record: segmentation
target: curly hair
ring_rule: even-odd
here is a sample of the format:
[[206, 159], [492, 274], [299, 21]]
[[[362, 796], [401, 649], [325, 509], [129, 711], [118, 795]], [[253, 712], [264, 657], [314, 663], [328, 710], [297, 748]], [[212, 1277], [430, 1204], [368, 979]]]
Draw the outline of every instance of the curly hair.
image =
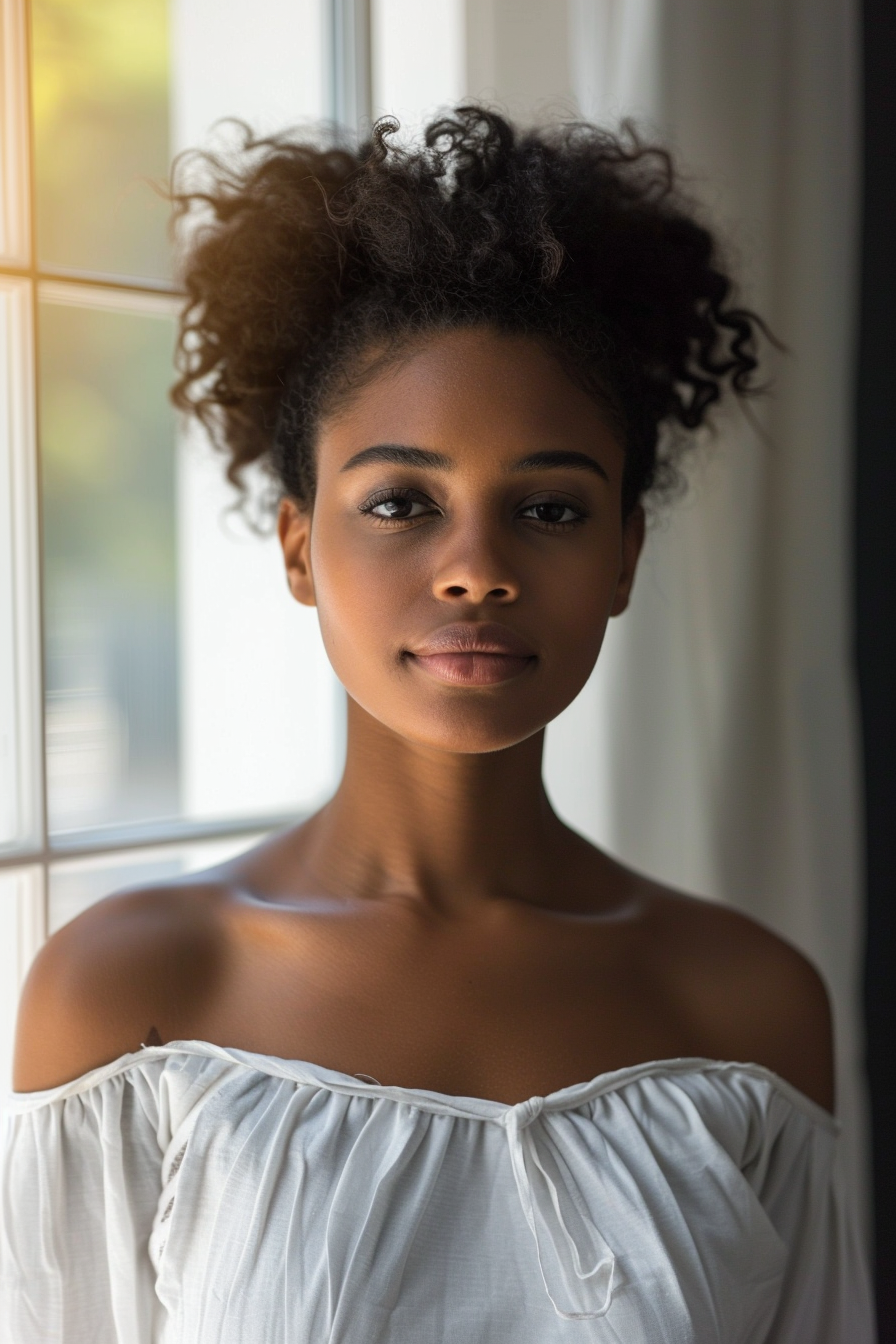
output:
[[660, 435], [663, 428], [693, 432], [728, 385], [741, 396], [755, 391], [758, 335], [769, 334], [756, 314], [732, 302], [733, 285], [719, 258], [718, 242], [680, 191], [668, 151], [642, 143], [629, 125], [618, 136], [581, 122], [521, 133], [496, 112], [468, 104], [429, 124], [420, 144], [401, 144], [394, 119], [382, 118], [359, 147], [317, 145], [285, 134], [257, 139], [241, 122], [242, 148], [236, 159], [200, 152], [206, 187], [172, 192], [177, 218], [197, 207], [209, 212], [181, 267], [187, 300], [180, 323], [174, 405], [199, 417], [229, 459], [227, 475], [241, 489], [243, 469], [256, 461], [271, 470], [280, 490], [306, 504], [314, 498], [316, 429], [369, 373], [371, 351], [388, 360], [415, 338], [461, 326], [484, 326], [540, 340], [612, 417], [626, 451], [622, 504], [626, 514], [648, 493], [671, 483], [687, 434]]

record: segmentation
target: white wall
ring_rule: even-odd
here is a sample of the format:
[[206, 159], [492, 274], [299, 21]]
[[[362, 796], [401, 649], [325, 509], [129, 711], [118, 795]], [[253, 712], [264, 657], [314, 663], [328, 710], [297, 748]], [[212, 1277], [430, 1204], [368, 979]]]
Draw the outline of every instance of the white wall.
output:
[[570, 61], [570, 27], [567, 4], [560, 0], [466, 0], [466, 85], [468, 95], [496, 104], [526, 124], [552, 114], [574, 115], [576, 108]]

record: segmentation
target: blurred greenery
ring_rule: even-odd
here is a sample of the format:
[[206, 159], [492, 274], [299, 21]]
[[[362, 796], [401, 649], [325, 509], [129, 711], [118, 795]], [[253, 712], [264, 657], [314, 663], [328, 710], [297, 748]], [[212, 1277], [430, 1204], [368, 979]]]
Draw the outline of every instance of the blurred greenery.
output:
[[[40, 401], [50, 812], [53, 831], [76, 825], [134, 821], [178, 812], [177, 562], [176, 456], [174, 414], [166, 399], [174, 334], [172, 318], [43, 302], [39, 314]], [[68, 705], [62, 731], [55, 706]], [[106, 761], [99, 777], [95, 761]]]
[[40, 408], [47, 580], [51, 590], [58, 576], [70, 576], [74, 569], [93, 585], [120, 587], [128, 593], [175, 597], [175, 424], [165, 393], [172, 371], [173, 319], [44, 303], [40, 312], [41, 403]]
[[[48, 781], [52, 830], [173, 815], [178, 811], [178, 736], [175, 424], [166, 393], [172, 374], [173, 320], [158, 316], [49, 302], [40, 304], [39, 368], [46, 636]], [[169, 161], [169, 0], [31, 0], [37, 242], [39, 266], [143, 280], [170, 278], [169, 206], [151, 185], [164, 183]]]
[[170, 209], [149, 184], [165, 181], [169, 160], [169, 20], [167, 0], [31, 0], [38, 254], [41, 265], [125, 276], [165, 279], [171, 272], [170, 248], [165, 234]]

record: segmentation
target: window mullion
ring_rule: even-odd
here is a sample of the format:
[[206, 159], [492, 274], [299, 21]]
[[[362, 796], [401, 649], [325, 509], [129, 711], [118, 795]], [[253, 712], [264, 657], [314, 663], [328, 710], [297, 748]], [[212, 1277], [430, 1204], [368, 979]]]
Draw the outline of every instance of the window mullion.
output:
[[28, 177], [28, 141], [27, 8], [24, 0], [0, 0], [0, 265], [27, 267], [30, 259], [30, 193]]
[[0, 545], [0, 622], [4, 626], [0, 664], [0, 849], [9, 851], [30, 850], [44, 846], [41, 670], [39, 519], [37, 482], [32, 325], [32, 283], [27, 279], [0, 277], [0, 405], [3, 409], [0, 424]]
[[332, 116], [337, 125], [354, 132], [370, 122], [372, 105], [370, 0], [331, 0], [332, 64]]
[[[32, 451], [29, 456], [34, 490], [32, 511], [34, 538], [32, 574], [34, 589], [32, 610], [35, 614], [36, 630], [34, 639], [37, 649], [37, 691], [39, 698], [37, 725], [40, 834], [42, 850], [46, 853], [49, 842], [49, 818], [46, 751], [46, 649], [45, 645], [43, 513], [40, 444], [39, 302], [35, 275], [30, 286], [30, 330]], [[29, 229], [29, 261], [34, 272], [37, 265], [37, 232], [34, 110], [32, 92], [33, 66], [32, 54], [33, 24], [31, 0], [21, 0], [25, 44], [23, 54], [23, 80], [25, 148]], [[31, 931], [46, 939], [49, 914], [49, 869], [45, 861], [41, 867], [41, 881], [32, 889], [32, 900], [40, 903], [39, 915], [30, 922]]]

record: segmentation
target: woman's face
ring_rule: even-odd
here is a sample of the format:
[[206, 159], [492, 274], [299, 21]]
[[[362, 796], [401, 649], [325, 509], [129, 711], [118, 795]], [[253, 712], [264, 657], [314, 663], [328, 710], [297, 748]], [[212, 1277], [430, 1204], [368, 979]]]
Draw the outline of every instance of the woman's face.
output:
[[624, 450], [599, 407], [535, 341], [477, 328], [432, 336], [360, 388], [341, 412], [322, 422], [317, 445], [317, 491], [312, 511], [284, 501], [278, 525], [291, 589], [298, 601], [317, 606], [324, 643], [334, 668], [349, 695], [374, 718], [405, 739], [454, 752], [481, 753], [508, 747], [539, 731], [574, 699], [594, 667], [609, 617], [626, 608], [643, 535], [643, 515], [620, 516]]

